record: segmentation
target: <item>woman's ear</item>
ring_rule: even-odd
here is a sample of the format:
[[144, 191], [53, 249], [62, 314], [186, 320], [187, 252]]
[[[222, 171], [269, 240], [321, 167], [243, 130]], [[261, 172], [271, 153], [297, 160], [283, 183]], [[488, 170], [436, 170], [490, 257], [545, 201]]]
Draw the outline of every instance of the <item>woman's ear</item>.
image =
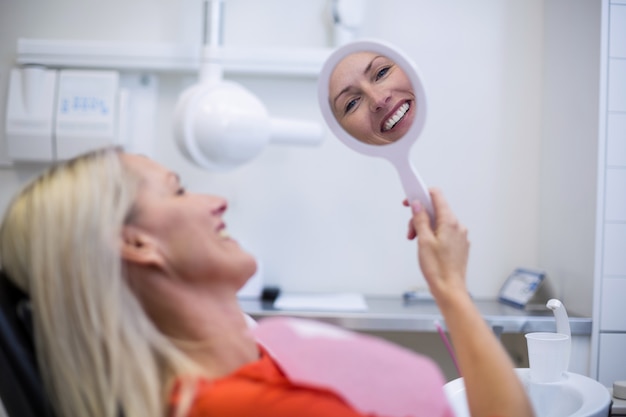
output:
[[151, 236], [135, 226], [131, 225], [126, 225], [122, 227], [121, 238], [121, 256], [124, 261], [133, 264], [147, 266], [160, 266], [162, 259], [157, 243]]

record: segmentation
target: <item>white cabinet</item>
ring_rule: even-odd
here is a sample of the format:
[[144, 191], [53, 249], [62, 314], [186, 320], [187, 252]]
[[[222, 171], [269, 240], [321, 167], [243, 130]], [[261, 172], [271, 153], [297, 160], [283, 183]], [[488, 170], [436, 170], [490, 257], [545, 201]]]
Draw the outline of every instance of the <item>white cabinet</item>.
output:
[[596, 248], [595, 289], [598, 293], [595, 300], [598, 305], [594, 310], [594, 323], [599, 324], [594, 327], [592, 354], [592, 374], [595, 366], [595, 375], [600, 382], [609, 386], [616, 380], [626, 380], [626, 2], [614, 0], [603, 4], [605, 16], [602, 30], [607, 32], [601, 47], [601, 66], [607, 70], [601, 77], [599, 127], [599, 149], [605, 151], [598, 154], [598, 203], [596, 232], [602, 245]]
[[[622, 112], [626, 111], [626, 61], [619, 57], [614, 56], [609, 58], [608, 85], [608, 102], [610, 111], [615, 112]], [[624, 8], [625, 6], [618, 6], [612, 5], [610, 9], [617, 8]]]
[[[617, 331], [626, 333], [626, 315], [624, 311], [626, 288], [626, 278], [603, 278], [601, 296], [602, 302], [600, 320], [600, 332], [612, 332]], [[623, 370], [626, 371], [626, 367]], [[626, 378], [626, 372], [624, 376]]]
[[606, 192], [605, 199], [605, 221], [610, 222], [626, 222], [626, 167], [622, 168], [611, 168], [607, 169], [605, 181], [605, 188]]
[[606, 385], [610, 386], [614, 380], [624, 380], [626, 368], [626, 333], [614, 334], [608, 334], [601, 334], [599, 340], [599, 364], [598, 369], [600, 377], [599, 381]]
[[608, 47], [610, 56], [617, 57], [622, 57], [626, 56], [626, 6], [626, 2], [612, 1], [609, 20], [609, 32], [610, 42]]
[[626, 166], [626, 113], [609, 113], [607, 120], [607, 135], [606, 158], [606, 162], [607, 166]]
[[[624, 245], [626, 241], [626, 224], [617, 223], [605, 220], [604, 228], [603, 232], [604, 236], [604, 241], [602, 265], [602, 278], [613, 277], [626, 277], [626, 254], [624, 250]], [[606, 196], [605, 201], [609, 198]]]

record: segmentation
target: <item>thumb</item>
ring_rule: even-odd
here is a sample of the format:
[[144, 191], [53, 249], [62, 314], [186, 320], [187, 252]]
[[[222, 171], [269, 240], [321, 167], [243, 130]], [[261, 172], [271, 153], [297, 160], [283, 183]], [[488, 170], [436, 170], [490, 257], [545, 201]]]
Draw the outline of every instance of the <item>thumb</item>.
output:
[[415, 229], [418, 237], [424, 237], [433, 235], [434, 233], [431, 227], [431, 223], [429, 215], [425, 209], [419, 201], [416, 200], [411, 202], [411, 208], [413, 213], [413, 217], [412, 222]]

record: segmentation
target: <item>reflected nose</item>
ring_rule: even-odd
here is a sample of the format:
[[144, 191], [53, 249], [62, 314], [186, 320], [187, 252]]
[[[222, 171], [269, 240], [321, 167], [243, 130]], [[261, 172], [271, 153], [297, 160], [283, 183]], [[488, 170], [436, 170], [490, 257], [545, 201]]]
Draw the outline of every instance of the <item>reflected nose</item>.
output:
[[370, 92], [370, 108], [372, 112], [376, 112], [387, 107], [391, 101], [391, 94], [387, 90], [377, 89], [372, 89]]

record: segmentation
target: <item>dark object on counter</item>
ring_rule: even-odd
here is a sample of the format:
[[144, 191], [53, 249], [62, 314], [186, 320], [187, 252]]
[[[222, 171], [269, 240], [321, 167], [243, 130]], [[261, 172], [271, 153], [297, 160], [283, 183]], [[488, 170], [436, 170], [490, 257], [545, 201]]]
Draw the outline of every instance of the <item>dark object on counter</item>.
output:
[[261, 296], [261, 301], [264, 303], [268, 303], [273, 304], [274, 302], [280, 294], [280, 288], [276, 286], [267, 286], [263, 288]]

